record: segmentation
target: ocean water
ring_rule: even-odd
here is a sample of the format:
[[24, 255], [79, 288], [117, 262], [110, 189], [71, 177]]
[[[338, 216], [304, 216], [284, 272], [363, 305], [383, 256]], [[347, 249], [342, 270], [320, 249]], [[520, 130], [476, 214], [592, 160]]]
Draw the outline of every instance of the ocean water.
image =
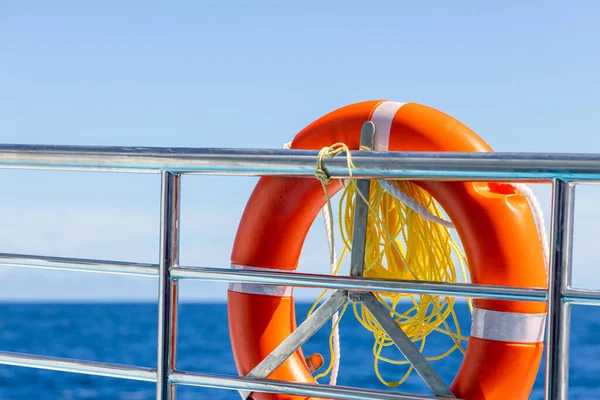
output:
[[[157, 322], [157, 307], [153, 304], [95, 304], [0, 304], [0, 350], [151, 367], [155, 367]], [[150, 383], [0, 365], [0, 400], [69, 399], [124, 399], [139, 400], [154, 399], [154, 384]], [[178, 356], [178, 370], [227, 374], [236, 374], [229, 342], [226, 304], [184, 304], [180, 305]], [[600, 308], [578, 306], [573, 308], [572, 316], [570, 384], [570, 399], [600, 399]], [[357, 323], [350, 309], [341, 321], [341, 339], [342, 357], [338, 384], [386, 390], [373, 371], [372, 335]], [[180, 400], [203, 399], [240, 399], [236, 392], [212, 388], [178, 387], [177, 396]], [[449, 356], [433, 364], [447, 383], [452, 380], [462, 359], [460, 352], [456, 351]], [[331, 325], [326, 325], [304, 346], [305, 354], [320, 352], [328, 359], [328, 338]], [[448, 348], [449, 337], [432, 336], [427, 342], [426, 355], [441, 354]], [[414, 372], [398, 390], [424, 394], [431, 393]], [[389, 380], [401, 378], [407, 368], [402, 366], [382, 366], [381, 371]], [[463, 330], [468, 332], [470, 321], [467, 305], [463, 303], [455, 306]], [[543, 366], [532, 394], [531, 399], [543, 399]], [[304, 319], [310, 304], [297, 305], [298, 320]], [[391, 349], [386, 355], [398, 354]], [[329, 378], [323, 378], [320, 383], [327, 383]]]

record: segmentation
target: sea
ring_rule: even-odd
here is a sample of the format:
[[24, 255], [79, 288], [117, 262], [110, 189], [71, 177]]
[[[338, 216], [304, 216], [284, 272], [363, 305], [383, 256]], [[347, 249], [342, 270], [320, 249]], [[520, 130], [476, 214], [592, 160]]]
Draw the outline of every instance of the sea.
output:
[[[155, 304], [46, 303], [0, 304], [0, 350], [155, 368], [157, 348], [157, 308]], [[0, 365], [0, 400], [104, 399], [155, 400], [155, 385], [152, 383]], [[185, 371], [237, 375], [229, 342], [226, 304], [210, 303], [182, 303], [179, 308], [178, 369]], [[389, 389], [379, 381], [374, 371], [373, 338], [371, 333], [358, 323], [350, 308], [340, 322], [341, 340], [341, 365], [337, 385], [407, 392], [428, 395], [432, 394], [414, 371], [399, 388]], [[600, 308], [573, 306], [572, 317], [569, 399], [600, 399]], [[239, 395], [234, 391], [220, 389], [179, 386], [177, 390], [177, 400], [212, 399], [216, 400], [239, 399]], [[462, 354], [457, 349], [448, 356], [432, 363], [446, 382], [451, 382], [462, 360]], [[303, 348], [306, 354], [318, 352], [324, 355], [327, 365], [329, 358], [328, 340], [332, 325], [325, 325]], [[450, 338], [445, 335], [434, 333], [426, 339], [425, 356], [442, 354], [450, 348]], [[400, 379], [407, 370], [406, 366], [381, 364], [380, 372], [388, 381]], [[466, 303], [457, 303], [455, 307], [462, 331], [468, 334], [470, 325], [469, 309]], [[530, 399], [543, 399], [544, 370], [542, 365]], [[299, 322], [305, 318], [311, 304], [298, 304], [296, 309]], [[402, 359], [393, 347], [385, 348], [383, 355]], [[321, 378], [319, 383], [327, 383], [330, 377]]]

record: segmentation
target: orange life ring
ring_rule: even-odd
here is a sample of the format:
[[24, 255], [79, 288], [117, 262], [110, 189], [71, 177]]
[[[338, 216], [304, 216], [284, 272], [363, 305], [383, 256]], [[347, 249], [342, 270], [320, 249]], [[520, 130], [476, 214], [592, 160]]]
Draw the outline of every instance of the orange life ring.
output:
[[[454, 225], [464, 246], [473, 283], [528, 287], [546, 287], [546, 275], [542, 249], [534, 219], [526, 198], [518, 194], [511, 185], [492, 183], [416, 181], [443, 206]], [[546, 303], [475, 299], [471, 335], [463, 362], [450, 388], [457, 397], [467, 399], [527, 399], [532, 388], [542, 356]], [[454, 118], [424, 105], [375, 100], [350, 105], [329, 113], [309, 125], [294, 138], [291, 148], [319, 150], [336, 142], [343, 142], [351, 149], [359, 149], [361, 125], [370, 119], [376, 126], [375, 150], [483, 152], [493, 151], [478, 135]], [[261, 268], [269, 270], [292, 271], [296, 269], [305, 238], [314, 220], [326, 201], [320, 182], [311, 178], [261, 177], [251, 196], [242, 217], [235, 240], [231, 258], [233, 268]], [[240, 375], [246, 375], [296, 328], [293, 293], [291, 287], [233, 283], [228, 290], [230, 334], [235, 361]], [[300, 349], [270, 375], [269, 379], [307, 383], [315, 383]], [[256, 394], [253, 399], [306, 399], [302, 396]], [[342, 186], [337, 181], [327, 187], [331, 195], [340, 190]]]

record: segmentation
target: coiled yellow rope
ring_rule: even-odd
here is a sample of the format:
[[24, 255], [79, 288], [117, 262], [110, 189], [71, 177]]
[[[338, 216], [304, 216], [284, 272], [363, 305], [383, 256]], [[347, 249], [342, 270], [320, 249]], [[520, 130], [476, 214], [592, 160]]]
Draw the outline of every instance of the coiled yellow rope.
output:
[[[372, 278], [455, 282], [457, 278], [454, 255], [460, 267], [463, 278], [466, 282], [466, 257], [451, 236], [448, 228], [434, 221], [424, 218], [386, 191], [377, 181], [373, 179], [368, 203], [370, 211], [367, 224], [364, 272], [364, 276]], [[445, 357], [457, 349], [464, 353], [462, 342], [467, 340], [461, 333], [454, 309], [454, 298], [429, 295], [416, 295], [392, 293], [378, 293], [377, 297], [387, 306], [390, 314], [413, 342], [420, 342], [417, 346], [423, 352], [427, 336], [435, 331], [450, 335], [454, 344], [449, 350], [437, 356], [427, 357], [428, 361], [437, 360]], [[331, 200], [325, 188], [332, 182], [323, 166], [324, 157], [331, 158], [345, 152], [347, 157], [350, 179], [341, 195], [338, 218], [344, 248], [333, 274], [337, 274], [345, 255], [351, 251], [355, 201], [357, 194], [365, 200], [363, 194], [357, 191], [356, 181], [352, 176], [352, 171], [355, 167], [345, 144], [337, 143], [321, 150], [317, 161], [316, 175], [323, 185], [327, 199], [327, 206], [332, 216]], [[373, 334], [374, 369], [379, 380], [388, 387], [396, 387], [405, 381], [413, 370], [411, 365], [402, 378], [394, 381], [384, 380], [379, 370], [379, 361], [397, 365], [406, 365], [409, 361], [392, 359], [381, 355], [383, 349], [395, 345], [392, 341], [362, 304], [353, 303], [354, 314], [359, 322]], [[439, 206], [426, 191], [409, 181], [387, 181], [426, 208], [428, 212], [441, 219], [443, 215]], [[331, 361], [326, 371], [318, 375], [316, 379], [326, 376], [331, 371], [334, 357], [332, 328], [329, 342]], [[402, 311], [398, 310], [402, 299], [409, 300], [411, 307]], [[318, 298], [308, 313], [310, 316], [327, 291], [326, 289]], [[346, 310], [344, 306], [337, 323]], [[333, 229], [333, 218], [330, 223]]]

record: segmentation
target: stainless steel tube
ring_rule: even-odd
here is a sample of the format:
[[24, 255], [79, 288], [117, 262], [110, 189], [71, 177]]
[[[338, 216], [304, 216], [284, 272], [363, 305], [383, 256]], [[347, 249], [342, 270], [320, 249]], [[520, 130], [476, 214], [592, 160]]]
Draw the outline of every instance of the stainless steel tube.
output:
[[577, 289], [567, 288], [564, 293], [564, 301], [568, 302], [572, 304], [587, 305], [600, 306], [600, 291], [596, 290], [582, 289]]
[[[171, 374], [171, 382], [175, 384], [211, 387], [234, 390], [265, 391], [271, 391], [275, 393], [291, 393], [310, 396], [328, 396], [340, 399], [409, 400], [416, 400], [435, 399], [434, 397], [352, 388], [338, 386], [314, 385], [255, 379], [233, 376], [182, 372], [176, 371]], [[0, 352], [0, 364], [99, 376], [103, 376], [124, 379], [153, 382], [157, 380], [156, 370], [124, 365], [74, 360], [59, 358], [7, 352]]]
[[298, 383], [256, 379], [241, 377], [207, 374], [191, 373], [177, 371], [171, 374], [171, 381], [176, 384], [209, 387], [254, 392], [265, 392], [285, 394], [294, 394], [302, 396], [311, 396], [317, 398], [327, 398], [345, 400], [414, 400], [437, 399], [444, 399], [444, 397], [431, 397], [373, 390], [367, 390], [340, 386], [318, 385], [302, 384]]
[[545, 398], [549, 400], [564, 400], [568, 398], [569, 361], [570, 319], [570, 304], [564, 301], [563, 295], [571, 285], [572, 254], [573, 238], [575, 188], [573, 184], [559, 180], [555, 180], [553, 188], [553, 200], [551, 238], [548, 308], [548, 324], [546, 353]]
[[117, 274], [141, 276], [158, 276], [158, 264], [152, 264], [112, 261], [56, 257], [14, 254], [0, 253], [0, 265], [6, 267], [37, 268], [89, 272]]
[[114, 364], [66, 359], [46, 356], [42, 356], [8, 352], [0, 352], [0, 364], [31, 368], [42, 369], [66, 372], [133, 380], [146, 381], [152, 382], [156, 381], [156, 371], [152, 369]]
[[[18, 254], [0, 253], [0, 266], [20, 268], [34, 268], [63, 270], [112, 274], [118, 274], [151, 277], [158, 277], [158, 264], [103, 260]], [[231, 274], [226, 270], [220, 268], [186, 267], [174, 267], [171, 275], [180, 279], [202, 279], [225, 282], [233, 281], [266, 283], [257, 280], [255, 276], [262, 275], [263, 271], [258, 271], [249, 276], [242, 270], [240, 275], [236, 271]], [[268, 272], [263, 279], [276, 284], [297, 284], [310, 287], [328, 287], [336, 289], [346, 289], [343, 284], [347, 277], [295, 273], [291, 274], [280, 273], [274, 278]], [[364, 279], [353, 279], [350, 283], [352, 291], [360, 290], [357, 285], [361, 285], [371, 291], [388, 292], [407, 292], [406, 286], [410, 290], [417, 290], [413, 293], [424, 293], [423, 286], [431, 283]], [[496, 287], [500, 289], [489, 293], [492, 297], [501, 299], [505, 297], [523, 299], [543, 301], [547, 298], [544, 289], [528, 289], [522, 290], [509, 287]], [[600, 306], [600, 291], [596, 290], [570, 288], [565, 291], [564, 301], [574, 304]], [[486, 297], [481, 290], [487, 287], [482, 285], [444, 284], [439, 285], [435, 284], [436, 291], [443, 288], [444, 292], [437, 292], [433, 294], [455, 294], [461, 297]], [[294, 279], [300, 276], [301, 283]]]
[[[318, 151], [303, 150], [190, 148], [116, 147], [95, 146], [0, 145], [0, 168], [20, 168], [76, 170], [149, 172], [156, 173], [161, 171], [240, 175], [281, 175], [314, 176]], [[357, 169], [352, 175], [364, 178], [383, 178], [395, 176], [408, 179], [459, 180], [534, 180], [559, 178], [582, 181], [600, 181], [600, 155], [587, 154], [509, 153], [383, 152], [356, 151], [351, 153]], [[332, 178], [343, 178], [348, 176], [347, 165], [344, 155], [325, 161], [325, 167]]]
[[[34, 268], [63, 270], [112, 274], [118, 274], [151, 277], [158, 277], [158, 264], [103, 260], [18, 254], [0, 253], [0, 266], [20, 268]], [[219, 268], [191, 267], [176, 267], [172, 269], [172, 276], [181, 279], [202, 279], [225, 282], [233, 281], [248, 282], [257, 282], [255, 275], [262, 275], [262, 271], [255, 272], [249, 277], [244, 270], [240, 274]], [[276, 284], [297, 284], [301, 286], [326, 287], [337, 289], [345, 289], [344, 284], [347, 277], [295, 273], [287, 275], [283, 272], [274, 278], [268, 272], [263, 279]], [[423, 286], [431, 283], [364, 279], [353, 279], [350, 283], [350, 290], [357, 291], [357, 285], [362, 285], [372, 291], [387, 292], [406, 292], [405, 287], [415, 290], [415, 293], [424, 293]], [[600, 306], [600, 291], [596, 290], [570, 288], [565, 291], [564, 301], [574, 304]], [[547, 298], [544, 289], [528, 289], [524, 290], [500, 286], [498, 290], [489, 293], [492, 297], [501, 299], [507, 296], [534, 300], [543, 301]], [[481, 290], [486, 287], [481, 285], [445, 284], [438, 285], [434, 283], [436, 290], [443, 289], [442, 293], [437, 292], [433, 294], [456, 294], [460, 297], [486, 297]], [[300, 276], [300, 284], [294, 279]], [[331, 278], [332, 282], [327, 282]]]
[[477, 285], [461, 283], [423, 282], [399, 280], [388, 280], [299, 273], [272, 272], [201, 267], [177, 267], [172, 270], [172, 278], [183, 279], [196, 279], [219, 282], [239, 282], [263, 284], [288, 285], [307, 287], [326, 288], [359, 291], [444, 295], [451, 295], [459, 297], [464, 297], [540, 301], [545, 301], [547, 295], [546, 290], [534, 288], [519, 288], [503, 286], [483, 285]]
[[157, 366], [157, 385], [156, 396], [157, 400], [173, 400], [175, 396], [175, 386], [169, 383], [169, 373], [175, 369], [176, 353], [177, 325], [178, 286], [177, 281], [172, 279], [171, 272], [172, 268], [178, 264], [179, 254], [179, 224], [180, 202], [180, 176], [167, 172], [162, 172], [162, 179], [160, 225], [160, 248], [158, 310], [158, 343]]

